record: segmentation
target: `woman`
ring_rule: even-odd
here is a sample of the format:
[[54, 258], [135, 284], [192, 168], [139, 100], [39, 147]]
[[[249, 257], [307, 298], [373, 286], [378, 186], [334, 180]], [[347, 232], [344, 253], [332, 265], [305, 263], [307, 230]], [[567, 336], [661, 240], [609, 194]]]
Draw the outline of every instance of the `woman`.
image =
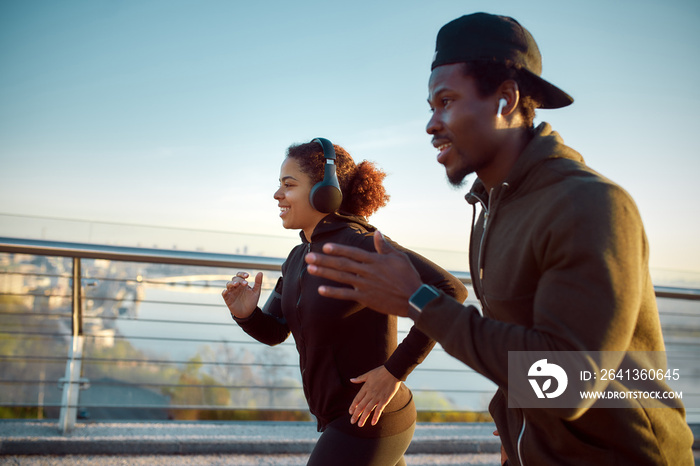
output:
[[[320, 251], [326, 242], [343, 243], [374, 251], [373, 234], [377, 230], [364, 219], [389, 201], [382, 182], [386, 175], [367, 160], [357, 165], [342, 147], [335, 145], [335, 169], [343, 200], [337, 210], [327, 214], [316, 209], [319, 205], [316, 193], [310, 201], [311, 188], [322, 180], [326, 183], [324, 152], [332, 151], [329, 140], [325, 149], [317, 138], [312, 142], [290, 147], [280, 172], [280, 186], [274, 195], [281, 210], [280, 216], [285, 229], [299, 229], [302, 243], [293, 249], [282, 267], [282, 275], [263, 310], [258, 307], [263, 273], [258, 273], [252, 286], [248, 285], [246, 272], [238, 272], [227, 285], [222, 295], [235, 321], [252, 337], [268, 345], [281, 344], [292, 332], [299, 352], [304, 391], [310, 410], [317, 418], [319, 431], [323, 432], [310, 457], [308, 465], [406, 465], [403, 456], [413, 436], [416, 414], [411, 392], [402, 382], [428, 354], [435, 343], [414, 327], [397, 347], [397, 317], [380, 314], [355, 302], [329, 299], [318, 295], [318, 287], [330, 282], [307, 273], [304, 257], [309, 251]], [[466, 289], [457, 279], [419, 255], [391, 243], [408, 254], [423, 280], [462, 300], [466, 299]]]

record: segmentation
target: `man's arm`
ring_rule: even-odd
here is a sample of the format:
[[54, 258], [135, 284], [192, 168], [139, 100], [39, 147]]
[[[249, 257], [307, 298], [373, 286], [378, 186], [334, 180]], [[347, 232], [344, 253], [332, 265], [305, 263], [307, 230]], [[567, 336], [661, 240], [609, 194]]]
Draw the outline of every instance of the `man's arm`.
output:
[[[544, 269], [532, 299], [532, 326], [527, 326], [483, 317], [474, 306], [465, 306], [444, 294], [429, 303], [415, 320], [417, 328], [440, 343], [446, 351], [502, 387], [508, 387], [508, 351], [623, 351], [629, 347], [634, 330], [643, 297], [642, 287], [649, 286], [645, 293], [653, 293], [648, 283], [647, 261], [648, 250], [640, 218], [632, 199], [617, 186], [599, 185], [584, 186], [570, 194], [573, 199], [588, 199], [584, 209], [565, 196], [559, 202], [577, 206], [566, 208], [552, 207], [553, 217], [547, 231], [536, 245]], [[349, 284], [352, 288], [342, 290], [326, 287], [319, 290], [321, 294], [342, 299], [355, 299], [383, 313], [407, 316], [410, 307], [407, 302], [412, 293], [420, 286], [420, 281], [406, 259], [378, 238], [377, 254], [356, 251], [331, 244], [324, 252], [335, 256], [316, 254], [307, 256], [310, 272]], [[581, 416], [586, 406], [556, 414], [569, 420]]]
[[380, 232], [376, 232], [374, 238], [376, 253], [365, 251], [359, 248], [331, 243], [325, 244], [323, 250], [324, 254], [310, 253], [306, 255], [309, 273], [352, 286], [352, 288], [324, 286], [319, 287], [319, 294], [330, 298], [352, 300], [382, 313], [404, 317], [408, 316], [410, 306], [408, 301], [412, 294], [421, 286], [422, 282], [419, 274], [406, 254], [399, 251], [389, 244]]

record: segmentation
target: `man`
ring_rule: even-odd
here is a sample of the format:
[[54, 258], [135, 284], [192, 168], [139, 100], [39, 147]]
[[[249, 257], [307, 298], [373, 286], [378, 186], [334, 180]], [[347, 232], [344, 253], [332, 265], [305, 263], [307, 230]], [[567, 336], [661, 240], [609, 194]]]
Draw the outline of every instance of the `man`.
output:
[[[692, 438], [681, 403], [668, 403], [671, 407], [651, 409], [631, 400], [624, 409], [602, 408], [583, 403], [573, 409], [537, 409], [509, 407], [508, 352], [542, 351], [561, 352], [648, 352], [664, 350], [655, 297], [648, 269], [648, 244], [637, 208], [627, 192], [587, 167], [579, 154], [567, 146], [546, 122], [533, 129], [534, 108], [559, 108], [573, 103], [573, 98], [541, 78], [541, 57], [533, 37], [513, 18], [477, 13], [448, 22], [439, 32], [429, 85], [429, 103], [433, 112], [427, 128], [451, 183], [458, 185], [473, 171], [478, 177], [466, 199], [482, 207], [470, 240], [470, 268], [474, 289], [483, 309], [483, 317], [474, 306], [465, 306], [423, 283], [405, 258], [376, 235], [376, 254], [332, 244], [306, 257], [310, 273], [350, 285], [346, 287], [320, 287], [320, 295], [355, 300], [383, 313], [412, 317], [420, 330], [440, 343], [446, 351], [496, 383], [499, 388], [489, 407], [502, 442], [504, 465], [692, 465]], [[668, 390], [664, 382], [654, 382], [654, 389]]]

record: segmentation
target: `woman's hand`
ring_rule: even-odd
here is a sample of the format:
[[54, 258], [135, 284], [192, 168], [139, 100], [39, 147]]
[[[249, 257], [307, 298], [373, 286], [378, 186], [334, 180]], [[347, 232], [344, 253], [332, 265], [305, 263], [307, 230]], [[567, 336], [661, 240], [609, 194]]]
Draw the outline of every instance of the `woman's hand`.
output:
[[[508, 460], [508, 458], [504, 448], [502, 444], [501, 445], [501, 465], [504, 466], [505, 466]], [[494, 437], [495, 436], [500, 436], [497, 430], [493, 432]]]
[[260, 272], [256, 275], [253, 287], [249, 286], [246, 280], [250, 275], [245, 272], [239, 272], [226, 284], [226, 288], [222, 293], [224, 300], [232, 315], [238, 318], [245, 318], [250, 316], [256, 308], [261, 292], [263, 274]]
[[376, 425], [384, 409], [398, 391], [401, 381], [396, 378], [382, 365], [358, 377], [351, 379], [351, 382], [364, 384], [350, 406], [351, 422], [353, 425], [357, 422], [359, 427], [363, 427], [374, 409], [374, 414], [370, 425]]

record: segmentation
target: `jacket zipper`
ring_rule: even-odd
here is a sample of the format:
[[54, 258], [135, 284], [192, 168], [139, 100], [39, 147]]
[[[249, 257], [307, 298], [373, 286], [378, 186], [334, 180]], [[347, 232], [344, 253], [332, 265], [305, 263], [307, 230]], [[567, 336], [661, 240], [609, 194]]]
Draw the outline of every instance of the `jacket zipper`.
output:
[[[299, 283], [299, 287], [298, 297], [296, 305], [297, 312], [297, 316], [299, 319], [299, 309], [301, 302], [303, 286], [303, 279], [306, 273], [306, 267], [305, 261], [300, 272], [298, 281]], [[311, 252], [311, 243], [307, 243], [306, 248], [306, 252], [304, 256], [310, 252]], [[304, 258], [301, 259], [304, 260]]]
[[517, 448], [518, 458], [521, 466], [525, 466], [522, 456], [522, 440], [525, 432], [526, 426], [526, 419], [523, 412], [523, 424], [520, 432], [518, 438], [517, 444]]
[[[303, 288], [302, 283], [306, 270], [306, 264], [304, 263], [298, 277], [298, 297], [295, 308], [297, 321], [300, 331], [301, 337], [298, 343], [300, 346], [299, 350], [300, 354], [300, 358], [303, 363], [303, 368], [301, 372], [303, 388], [307, 396], [310, 392], [309, 389], [305, 382], [306, 360], [306, 354], [305, 341], [303, 337], [304, 331], [300, 314], [301, 314], [300, 309]], [[306, 244], [306, 253], [311, 252], [311, 243]], [[305, 261], [303, 257], [301, 261]]]

